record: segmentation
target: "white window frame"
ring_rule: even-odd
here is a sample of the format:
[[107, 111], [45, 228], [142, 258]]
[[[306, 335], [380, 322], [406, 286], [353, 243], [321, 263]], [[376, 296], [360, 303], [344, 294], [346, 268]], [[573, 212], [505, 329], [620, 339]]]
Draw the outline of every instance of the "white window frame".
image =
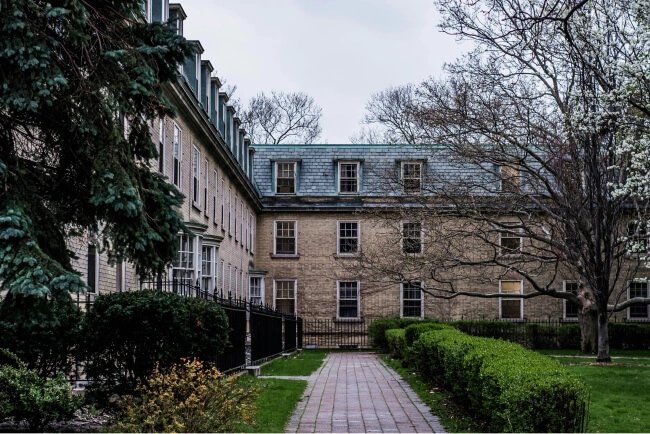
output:
[[219, 288], [223, 294], [225, 290], [225, 262], [222, 258], [222, 260], [220, 260], [221, 269], [220, 278], [220, 286]]
[[[192, 235], [180, 234], [177, 235], [178, 247], [175, 260], [172, 263], [172, 278], [176, 278], [176, 275], [182, 275], [178, 278], [183, 282], [193, 285], [195, 284], [197, 273], [197, 269], [200, 270], [197, 260], [201, 258], [197, 258], [198, 242], [198, 237]], [[185, 239], [188, 239], [186, 244], [190, 250], [182, 250], [183, 248]], [[183, 253], [187, 254], [187, 259], [184, 261], [181, 260], [181, 254]]]
[[255, 222], [256, 222], [253, 214], [251, 212], [250, 217], [251, 221], [250, 238], [250, 250], [251, 254], [254, 254], [255, 250]]
[[173, 124], [174, 128], [173, 142], [173, 163], [172, 182], [179, 190], [182, 189], [182, 134], [182, 130], [175, 121]]
[[232, 188], [229, 188], [229, 193], [228, 198], [229, 196], [228, 205], [229, 209], [228, 214], [228, 232], [231, 237], [232, 235]]
[[230, 263], [228, 263], [228, 290], [227, 292], [229, 298], [232, 294], [232, 264]]
[[[646, 305], [644, 306], [631, 306], [626, 309], [627, 320], [632, 322], [637, 321], [647, 321], [650, 317], [650, 305]], [[646, 297], [648, 297], [650, 293], [649, 284], [650, 286], [650, 280], [647, 282], [642, 282], [626, 281], [626, 295], [628, 300], [631, 298], [630, 293], [630, 286], [634, 283], [641, 284], [645, 285], [646, 289]], [[645, 306], [646, 311], [646, 315], [642, 317], [643, 316], [631, 316], [631, 309], [634, 307], [640, 308]]]
[[[340, 320], [357, 320], [361, 318], [360, 311], [360, 280], [337, 280], [337, 297], [336, 314], [336, 318]], [[341, 300], [341, 283], [352, 283], [352, 282], [356, 283], [356, 311], [357, 315], [353, 317], [349, 316], [340, 316]]]
[[[264, 276], [256, 275], [249, 275], [249, 300], [257, 305], [265, 305], [265, 281]], [[253, 296], [251, 291], [255, 287], [252, 283], [255, 279], [259, 281], [259, 296], [257, 295]], [[259, 303], [253, 301], [253, 297], [261, 299]]]
[[[523, 302], [523, 298], [518, 299], [504, 298], [499, 297], [499, 319], [507, 321], [509, 320], [513, 321], [523, 320], [524, 316]], [[502, 302], [503, 300], [511, 301], [509, 300], [519, 301], [520, 305], [519, 310], [520, 314], [520, 318], [502, 318]], [[502, 288], [502, 283], [507, 282], [519, 282], [519, 294], [523, 294], [523, 280], [499, 280], [499, 293], [503, 293]]]
[[[567, 307], [570, 302], [564, 298], [563, 303], [563, 320], [568, 321], [577, 321], [578, 319], [578, 315], [569, 317], [567, 315]], [[579, 292], [579, 284], [577, 281], [573, 280], [564, 280], [563, 283], [563, 291], [567, 293], [567, 285], [571, 285], [575, 284], [576, 286], [576, 296]]]
[[222, 230], [226, 231], [225, 230], [225, 224], [224, 226], [225, 218], [225, 201], [226, 197], [225, 192], [225, 180], [222, 176], [221, 181], [221, 190], [222, 194], [221, 209], [221, 217], [220, 219]]
[[126, 291], [126, 262], [123, 261], [116, 264], [116, 292], [122, 292]]
[[[297, 291], [298, 293], [297, 279], [273, 279], [273, 308], [277, 310], [277, 299], [278, 301], [277, 292], [277, 282], [293, 282], [293, 292], [294, 310], [293, 314], [296, 315], [297, 313]], [[289, 299], [287, 298], [280, 298], [283, 299]]]
[[195, 207], [200, 208], [200, 158], [201, 154], [196, 144], [193, 145], [192, 162], [192, 202]]
[[204, 214], [207, 218], [209, 215], [209, 202], [208, 198], [209, 180], [209, 161], [205, 157], [203, 167], [204, 165], [204, 174], [203, 179], [204, 183], [203, 188], [203, 194]]
[[[275, 164], [275, 194], [282, 195], [295, 195], [297, 192], [297, 162], [293, 161], [276, 161]], [[291, 179], [293, 182], [293, 191], [289, 192], [279, 192], [279, 180], [286, 180]], [[280, 177], [280, 171], [281, 165], [293, 165], [293, 169], [288, 169], [289, 172], [292, 172], [293, 176], [291, 177], [285, 177], [287, 176]], [[282, 171], [284, 174], [285, 170]]]
[[213, 197], [213, 222], [215, 225], [218, 224], [217, 214], [218, 204], [218, 185], [219, 181], [218, 172], [215, 168], [213, 171], [214, 184]]
[[[297, 220], [275, 220], [274, 223], [273, 251], [274, 255], [285, 256], [294, 256], [298, 255], [298, 229]], [[277, 250], [278, 228], [278, 223], [293, 223], [294, 241], [294, 253], [278, 253]], [[282, 237], [285, 238], [291, 238], [289, 237]]]
[[244, 210], [243, 197], [240, 201], [240, 217], [239, 221], [240, 221], [239, 225], [240, 243], [243, 247], [244, 243], [244, 223], [245, 217]]
[[[215, 267], [216, 259], [216, 246], [212, 245], [207, 245], [203, 244], [201, 248], [201, 283], [202, 289], [210, 293], [214, 293], [216, 290], [216, 265]], [[209, 251], [210, 258], [206, 268], [206, 259], [204, 254], [206, 250]], [[204, 286], [204, 281], [205, 283], [207, 278], [207, 287]], [[207, 268], [207, 274], [204, 272]]]
[[164, 174], [164, 157], [165, 151], [164, 153], [165, 147], [165, 117], [159, 118], [158, 150], [158, 169], [161, 174]]
[[[499, 254], [502, 256], [513, 256], [520, 255], [523, 249], [523, 237], [521, 236], [521, 232], [519, 229], [518, 232], [520, 233], [519, 237], [510, 232], [515, 232], [512, 230], [504, 229], [500, 229], [498, 233], [499, 233]], [[518, 238], [519, 242], [519, 246], [517, 250], [505, 249], [502, 243], [502, 239], [514, 239]], [[504, 231], [506, 236], [504, 238]]]
[[[354, 256], [359, 254], [360, 248], [361, 233], [360, 226], [360, 221], [356, 220], [341, 220], [337, 222], [337, 228], [336, 239], [337, 245], [336, 247], [337, 255], [346, 256]], [[341, 252], [341, 224], [349, 224], [351, 223], [355, 224], [357, 225], [356, 229], [357, 233], [356, 240], [356, 251], [352, 252]], [[353, 239], [355, 238], [349, 237], [343, 237], [346, 239]]]
[[237, 228], [238, 224], [238, 211], [237, 213], [238, 207], [237, 205], [238, 201], [238, 196], [239, 195], [235, 194], [234, 207], [234, 232], [235, 241], [238, 241], [239, 237], [239, 236]]
[[[414, 221], [405, 220], [401, 222], [400, 231], [400, 250], [402, 254], [411, 255], [419, 255], [423, 253], [423, 247], [424, 232], [423, 223]], [[419, 252], [407, 252], [403, 249], [405, 249], [405, 245], [404, 241], [405, 237], [404, 230], [406, 224], [420, 224], [420, 248]]]
[[[360, 181], [361, 183], [360, 174], [360, 161], [338, 161], [338, 193], [344, 195], [354, 195], [359, 194], [360, 190]], [[343, 192], [341, 188], [342, 182], [342, 174], [341, 170], [343, 165], [356, 165], [356, 178], [344, 178], [347, 179], [356, 179], [356, 191], [352, 192]]]
[[[418, 161], [402, 161], [401, 164], [402, 191], [405, 194], [422, 194], [422, 170], [423, 166], [422, 162]], [[419, 175], [417, 178], [412, 176], [406, 177], [406, 173], [405, 168], [406, 165], [413, 165], [418, 167]], [[407, 188], [407, 180], [411, 181], [417, 179], [418, 183], [418, 189], [413, 189]]]
[[[400, 282], [400, 318], [419, 318], [416, 316], [404, 316], [404, 300], [416, 300], [414, 299], [404, 299], [404, 285], [410, 282]], [[420, 319], [424, 318], [424, 299], [423, 282], [420, 282], [420, 315], [419, 317]], [[412, 286], [417, 286], [416, 284]]]

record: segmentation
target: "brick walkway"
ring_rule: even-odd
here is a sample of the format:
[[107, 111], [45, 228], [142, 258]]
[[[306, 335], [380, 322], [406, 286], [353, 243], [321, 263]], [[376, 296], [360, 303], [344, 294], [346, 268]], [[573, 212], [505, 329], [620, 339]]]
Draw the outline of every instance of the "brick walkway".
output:
[[385, 366], [376, 355], [368, 353], [331, 353], [326, 359], [322, 368], [308, 378], [309, 383], [304, 396], [293, 415], [287, 428], [287, 432], [427, 432], [446, 433], [438, 418], [430, 413], [429, 409], [400, 377], [397, 373]]

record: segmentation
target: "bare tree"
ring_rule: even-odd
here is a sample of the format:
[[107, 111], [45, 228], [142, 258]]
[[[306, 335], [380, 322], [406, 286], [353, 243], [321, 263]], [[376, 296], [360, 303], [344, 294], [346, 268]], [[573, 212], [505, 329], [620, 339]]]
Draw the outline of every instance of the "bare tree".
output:
[[[648, 166], [647, 158], [634, 155], [634, 150], [647, 154], [648, 84], [644, 70], [648, 71], [646, 27], [637, 21], [647, 15], [632, 1], [586, 0], [547, 1], [454, 0], [437, 2], [443, 16], [442, 30], [477, 42], [477, 50], [448, 67], [449, 80], [427, 80], [418, 88], [416, 102], [408, 110], [426, 132], [422, 143], [440, 143], [445, 148], [433, 148], [426, 192], [400, 199], [409, 205], [398, 207], [399, 213], [383, 213], [385, 225], [392, 226], [398, 239], [384, 241], [404, 244], [402, 221], [421, 221], [424, 240], [421, 255], [386, 256], [390, 246], [365, 248], [357, 265], [364, 273], [385, 280], [427, 280], [427, 290], [433, 297], [452, 299], [461, 296], [515, 299], [549, 296], [566, 300], [579, 306], [585, 350], [593, 348], [597, 337], [598, 361], [609, 361], [608, 321], [612, 313], [629, 307], [650, 305], [648, 296], [626, 298], [626, 282], [635, 278], [646, 253], [644, 246], [647, 196], [639, 192], [644, 185], [629, 186], [630, 164], [636, 157], [638, 167]], [[521, 295], [472, 290], [472, 282], [492, 282], [517, 275], [532, 291]], [[579, 282], [579, 293], [564, 292], [560, 284], [564, 278]], [[520, 239], [518, 246], [507, 240]]]
[[413, 109], [417, 104], [418, 96], [416, 92], [418, 86], [411, 84], [407, 84], [386, 89], [372, 95], [365, 108], [366, 112], [362, 121], [366, 128], [362, 128], [360, 132], [350, 138], [353, 143], [380, 144], [417, 144], [421, 142], [423, 136], [422, 125], [419, 118], [415, 116]]
[[281, 92], [272, 92], [268, 95], [262, 92], [252, 98], [245, 109], [240, 112], [242, 124], [254, 144], [274, 144], [287, 143], [312, 144], [320, 137], [322, 130], [320, 123], [322, 109], [317, 105], [312, 97], [302, 92], [287, 93]]

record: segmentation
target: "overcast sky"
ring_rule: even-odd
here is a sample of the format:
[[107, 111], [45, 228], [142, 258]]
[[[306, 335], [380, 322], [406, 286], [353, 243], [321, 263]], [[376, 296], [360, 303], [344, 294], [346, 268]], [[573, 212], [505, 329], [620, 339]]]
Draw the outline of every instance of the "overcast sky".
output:
[[429, 76], [441, 77], [443, 63], [452, 61], [470, 47], [456, 43], [454, 37], [441, 33], [437, 28], [439, 16], [431, 0], [181, 0], [182, 5], [188, 16], [183, 28], [186, 38], [200, 40], [205, 50], [202, 59], [210, 60], [220, 78], [237, 87], [235, 94], [244, 104], [259, 91], [302, 91], [311, 95], [323, 110], [321, 143], [349, 143], [349, 137], [359, 131], [365, 105], [371, 95], [390, 86], [420, 81]]

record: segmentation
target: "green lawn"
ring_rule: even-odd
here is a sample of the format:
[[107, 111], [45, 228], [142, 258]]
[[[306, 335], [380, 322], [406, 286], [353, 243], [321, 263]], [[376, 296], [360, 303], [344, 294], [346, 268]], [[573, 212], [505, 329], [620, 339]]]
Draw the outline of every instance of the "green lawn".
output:
[[[562, 357], [556, 357], [559, 361], [566, 365], [569, 370], [579, 376], [585, 384], [591, 388], [591, 400], [589, 414], [588, 431], [593, 432], [650, 432], [650, 414], [647, 410], [648, 402], [650, 395], [650, 366], [627, 366], [618, 364], [650, 365], [650, 351], [612, 351], [613, 365], [589, 365], [594, 362], [596, 358]], [[552, 356], [569, 356], [580, 355], [576, 352], [547, 351], [543, 353]]]
[[256, 403], [257, 409], [255, 416], [256, 423], [254, 426], [242, 424], [238, 427], [240, 432], [265, 433], [282, 433], [297, 404], [301, 398], [307, 386], [307, 381], [297, 380], [269, 379], [263, 379], [246, 376], [240, 381], [245, 381], [257, 385], [260, 389], [260, 395]]
[[332, 351], [326, 350], [303, 350], [300, 354], [289, 359], [280, 358], [263, 367], [261, 373], [264, 376], [309, 376], [321, 366], [326, 355]]

